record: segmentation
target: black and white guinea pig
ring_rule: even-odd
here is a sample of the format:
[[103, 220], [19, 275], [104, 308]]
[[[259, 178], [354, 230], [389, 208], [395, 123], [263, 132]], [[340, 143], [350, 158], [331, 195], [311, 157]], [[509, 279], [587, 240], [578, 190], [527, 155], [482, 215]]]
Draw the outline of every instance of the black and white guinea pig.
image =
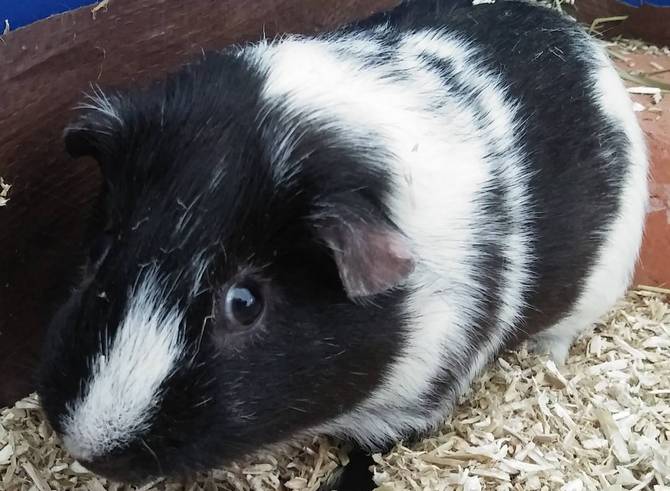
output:
[[647, 152], [627, 94], [605, 52], [572, 21], [546, 8], [510, 1], [475, 6], [443, 0], [418, 0], [325, 35], [288, 36], [213, 53], [141, 91], [96, 93], [82, 108], [83, 114], [65, 132], [66, 145], [72, 156], [93, 156], [100, 164], [105, 181], [104, 220], [82, 281], [51, 324], [41, 374], [41, 399], [49, 420], [70, 453], [90, 469], [119, 480], [134, 481], [213, 467], [293, 436], [323, 433], [350, 439], [369, 450], [439, 424], [476, 374], [501, 351], [527, 340], [562, 361], [575, 337], [608, 310], [628, 286], [640, 245], [647, 198]]

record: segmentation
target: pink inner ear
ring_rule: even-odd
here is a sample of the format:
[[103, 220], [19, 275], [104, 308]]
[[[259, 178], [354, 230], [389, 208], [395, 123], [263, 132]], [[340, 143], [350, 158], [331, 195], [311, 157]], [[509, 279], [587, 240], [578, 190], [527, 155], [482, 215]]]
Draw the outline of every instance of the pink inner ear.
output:
[[381, 293], [401, 284], [414, 269], [414, 261], [407, 240], [400, 234], [392, 229], [365, 224], [348, 225], [344, 224], [328, 229], [324, 234], [326, 240], [332, 249], [342, 282], [349, 297], [356, 298], [369, 296]]

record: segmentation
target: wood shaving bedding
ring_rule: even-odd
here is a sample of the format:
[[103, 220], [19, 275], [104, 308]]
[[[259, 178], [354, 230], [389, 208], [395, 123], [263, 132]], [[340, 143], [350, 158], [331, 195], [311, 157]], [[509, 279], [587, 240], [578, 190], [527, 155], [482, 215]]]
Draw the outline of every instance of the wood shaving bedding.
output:
[[[541, 490], [579, 491], [588, 490], [670, 490], [670, 303], [670, 294], [658, 288], [633, 291], [614, 310], [576, 343], [565, 366], [557, 367], [550, 359], [529, 354], [525, 349], [505, 354], [475, 382], [450, 420], [436, 434], [412, 446], [397, 445], [389, 455], [375, 455], [375, 479], [381, 491], [418, 490]], [[90, 474], [61, 450], [55, 437], [44, 422], [35, 395], [0, 413], [0, 489], [8, 491], [114, 491], [317, 490], [320, 483], [347, 459], [345, 452], [323, 437], [307, 442], [287, 444], [280, 451], [261, 453], [247, 460], [187, 482], [160, 481], [138, 488], [111, 483]]]
[[0, 207], [5, 206], [6, 206], [9, 201], [8, 195], [12, 185], [6, 183], [2, 177], [0, 177]]
[[560, 368], [546, 358], [530, 355], [524, 350], [506, 354], [474, 384], [471, 392], [439, 434], [409, 449], [399, 446], [390, 455], [377, 457], [376, 480], [382, 491], [423, 489], [504, 490], [617, 490], [670, 489], [670, 307], [668, 297], [655, 292], [640, 290], [632, 293], [590, 332], [576, 343], [565, 366]]

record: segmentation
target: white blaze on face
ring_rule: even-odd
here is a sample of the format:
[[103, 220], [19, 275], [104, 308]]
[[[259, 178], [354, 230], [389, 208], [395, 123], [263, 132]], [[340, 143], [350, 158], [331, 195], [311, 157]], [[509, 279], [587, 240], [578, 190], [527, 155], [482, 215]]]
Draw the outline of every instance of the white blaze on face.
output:
[[63, 422], [64, 431], [63, 440], [67, 449], [75, 458], [86, 460], [100, 456], [127, 443], [148, 429], [150, 419], [160, 404], [162, 383], [170, 376], [183, 352], [184, 342], [180, 329], [184, 313], [166, 306], [164, 290], [158, 281], [155, 272], [149, 272], [131, 293], [126, 313], [115, 335], [91, 361], [91, 373], [83, 388], [80, 396], [68, 406]]

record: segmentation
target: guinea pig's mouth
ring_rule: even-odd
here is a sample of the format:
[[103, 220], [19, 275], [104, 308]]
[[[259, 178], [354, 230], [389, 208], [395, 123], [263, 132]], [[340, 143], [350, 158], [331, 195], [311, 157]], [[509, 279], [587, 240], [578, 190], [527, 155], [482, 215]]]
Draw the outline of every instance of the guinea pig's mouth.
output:
[[199, 470], [181, 462], [163, 462], [155, 453], [148, 451], [135, 451], [131, 450], [89, 459], [79, 457], [77, 461], [87, 470], [99, 476], [114, 482], [140, 487], [162, 478], [173, 479], [179, 481], [188, 481], [196, 477]]
[[107, 460], [99, 460], [94, 462], [82, 460], [77, 461], [90, 472], [114, 482], [130, 485], [137, 487], [141, 487], [160, 478], [189, 479], [190, 475], [169, 472], [159, 471], [155, 463], [138, 464], [137, 460], [132, 457], [118, 458]]
[[160, 461], [155, 453], [141, 448], [127, 447], [97, 456], [77, 454], [76, 448], [69, 448], [66, 437], [63, 441], [66, 450], [84, 467], [91, 472], [99, 476], [117, 482], [137, 486], [142, 486], [154, 480], [164, 477], [175, 477], [176, 466], [165, 465]]
[[117, 482], [137, 486], [142, 486], [162, 476], [153, 469], [149, 468], [141, 469], [136, 468], [137, 463], [133, 463], [132, 458], [127, 459], [99, 460], [94, 461], [78, 460], [81, 465], [91, 472], [99, 476]]

